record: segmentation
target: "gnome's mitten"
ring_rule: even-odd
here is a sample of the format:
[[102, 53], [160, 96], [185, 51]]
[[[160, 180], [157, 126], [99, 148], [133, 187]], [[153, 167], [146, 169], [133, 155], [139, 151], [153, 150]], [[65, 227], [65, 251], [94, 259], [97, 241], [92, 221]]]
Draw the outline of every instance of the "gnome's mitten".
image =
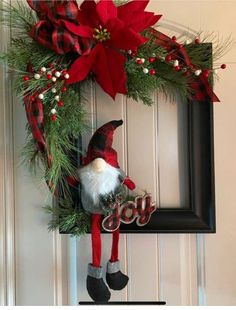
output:
[[102, 276], [102, 267], [95, 267], [90, 264], [88, 266], [87, 285], [87, 290], [90, 297], [96, 302], [108, 302], [108, 299], [109, 301], [111, 295], [109, 290], [105, 283], [104, 282]]
[[110, 260], [107, 264], [107, 268], [106, 279], [107, 283], [110, 288], [110, 289], [117, 290], [121, 290], [126, 287], [127, 284], [129, 279], [128, 276], [127, 276], [120, 271], [120, 265], [119, 261], [114, 262], [110, 262]]
[[123, 183], [128, 189], [133, 190], [137, 187], [136, 186], [134, 182], [128, 177], [126, 177], [123, 182]]

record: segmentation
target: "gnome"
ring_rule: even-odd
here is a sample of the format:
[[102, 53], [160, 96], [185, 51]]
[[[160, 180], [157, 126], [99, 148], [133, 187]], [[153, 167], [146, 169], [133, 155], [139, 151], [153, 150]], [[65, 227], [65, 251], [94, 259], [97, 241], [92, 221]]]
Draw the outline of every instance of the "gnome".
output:
[[[79, 179], [81, 186], [81, 202], [84, 209], [91, 214], [91, 229], [92, 251], [92, 263], [88, 264], [87, 285], [87, 289], [90, 296], [95, 302], [107, 302], [110, 298], [111, 294], [103, 279], [103, 270], [101, 264], [101, 254], [102, 250], [101, 239], [101, 224], [104, 212], [104, 208], [101, 197], [113, 193], [122, 184], [126, 185], [131, 190], [135, 189], [135, 185], [119, 167], [117, 156], [117, 152], [112, 147], [114, 130], [123, 124], [123, 120], [113, 120], [100, 127], [93, 135], [88, 146], [87, 156], [84, 159], [84, 166], [78, 170]], [[117, 290], [121, 290], [127, 285], [129, 278], [120, 271], [120, 266], [118, 253], [119, 239], [119, 229], [112, 233], [112, 240], [111, 257], [107, 264], [106, 273], [106, 281], [110, 289]]]

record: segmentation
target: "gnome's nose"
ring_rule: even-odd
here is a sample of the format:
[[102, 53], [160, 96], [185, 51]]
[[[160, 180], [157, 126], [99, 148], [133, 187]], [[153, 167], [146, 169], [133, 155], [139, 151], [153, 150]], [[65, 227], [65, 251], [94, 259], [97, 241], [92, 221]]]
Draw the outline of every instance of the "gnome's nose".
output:
[[94, 171], [99, 172], [103, 172], [106, 166], [107, 165], [105, 160], [101, 158], [97, 158], [93, 160], [91, 164]]

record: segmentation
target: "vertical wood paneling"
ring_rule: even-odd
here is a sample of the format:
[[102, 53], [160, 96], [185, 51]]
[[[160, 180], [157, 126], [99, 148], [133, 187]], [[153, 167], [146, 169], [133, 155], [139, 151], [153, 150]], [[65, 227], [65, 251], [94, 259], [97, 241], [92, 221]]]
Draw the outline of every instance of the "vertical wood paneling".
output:
[[158, 264], [157, 241], [157, 236], [152, 234], [148, 235], [143, 234], [143, 235], [138, 234], [138, 235], [129, 234], [127, 239], [128, 257], [128, 275], [130, 279], [128, 286], [128, 301], [153, 301], [158, 300], [158, 294], [159, 296], [158, 287], [159, 282], [158, 279]]
[[197, 305], [197, 270], [196, 266], [197, 262], [196, 247], [196, 236], [188, 234], [180, 234], [180, 257], [181, 263], [180, 261], [181, 279], [181, 305]]
[[[156, 137], [155, 132], [154, 107], [147, 107], [139, 103], [128, 100], [127, 111], [127, 118], [128, 126], [127, 130], [128, 158], [128, 171], [131, 177], [135, 182], [139, 191], [146, 190], [155, 195], [156, 189], [156, 185], [155, 154], [156, 148], [155, 139]], [[157, 241], [157, 235], [143, 235], [134, 235], [130, 234], [127, 238], [128, 258], [128, 269], [130, 278], [130, 282], [128, 288], [128, 299], [133, 301], [138, 300], [158, 300], [158, 286], [159, 282], [158, 277], [158, 264]], [[147, 287], [144, 291], [143, 287]]]
[[[233, 63], [228, 65], [228, 70], [220, 75], [220, 83], [217, 84], [216, 90], [221, 100], [221, 104], [215, 104], [214, 109], [215, 149], [215, 177], [216, 207], [216, 235], [205, 235], [205, 284], [206, 304], [213, 306], [217, 305], [226, 306], [236, 306], [236, 246], [236, 237], [235, 226], [236, 210], [235, 206], [236, 202], [235, 188], [236, 170], [235, 160], [236, 156], [236, 147], [235, 140], [236, 124], [235, 87], [236, 64], [235, 55], [235, 47], [233, 56], [226, 55], [221, 62], [226, 63], [233, 61]], [[229, 21], [222, 26], [233, 33], [234, 38], [236, 38], [236, 21], [235, 17], [236, 3], [230, 1], [224, 7], [222, 19]], [[217, 12], [221, 11], [219, 3], [216, 7]]]
[[[0, 168], [0, 305], [2, 306], [6, 305], [6, 299], [7, 295], [6, 290], [6, 224], [5, 222], [6, 218], [5, 209], [6, 205], [5, 200], [5, 177], [6, 179], [5, 172], [5, 142], [6, 144], [5, 137], [5, 100], [4, 96], [5, 92], [5, 86], [4, 79], [5, 73], [3, 69], [4, 68], [0, 68], [0, 82], [1, 80], [0, 87], [1, 100], [0, 109], [0, 163], [1, 161]], [[1, 43], [1, 51], [3, 49]], [[1, 30], [1, 35], [3, 35], [2, 32]]]
[[[42, 183], [39, 176], [35, 179], [28, 170], [26, 166], [20, 165], [20, 159], [19, 155], [24, 143], [25, 135], [25, 127], [26, 121], [24, 108], [20, 102], [14, 101], [14, 127], [15, 149], [14, 155], [15, 163], [15, 209], [16, 227], [15, 225], [16, 235], [16, 305], [54, 305], [54, 273], [53, 234], [47, 231], [47, 226], [50, 216], [45, 213], [42, 208], [47, 202], [47, 197], [49, 198], [48, 203], [52, 203], [46, 184]], [[35, 292], [31, 294], [28, 292]]]
[[205, 268], [206, 264], [205, 255], [205, 239], [204, 235], [200, 234], [198, 234], [196, 239], [197, 243], [197, 283], [198, 297], [197, 304], [200, 306], [205, 306], [207, 305], [206, 292], [206, 272]]
[[159, 169], [160, 183], [159, 187], [160, 191], [160, 205], [162, 208], [169, 207], [184, 207], [188, 206], [188, 193], [189, 189], [188, 184], [188, 160], [187, 156], [188, 152], [187, 145], [185, 142], [187, 138], [187, 124], [186, 111], [187, 107], [185, 103], [177, 101], [173, 102], [167, 101], [163, 96], [159, 95], [158, 98], [158, 135], [159, 157]]
[[181, 305], [181, 261], [182, 257], [180, 255], [180, 241], [181, 235], [175, 235], [169, 234], [165, 235], [161, 234], [159, 238], [159, 243], [160, 255], [159, 253], [160, 261], [160, 298], [166, 301], [168, 306], [175, 305]]
[[[53, 249], [52, 234], [49, 234], [45, 228], [49, 219], [44, 214], [41, 207], [45, 203], [48, 193], [48, 189], [43, 186], [39, 189], [38, 188], [40, 178], [36, 181], [28, 172], [25, 166], [20, 166], [20, 149], [22, 148], [25, 137], [25, 127], [26, 121], [24, 108], [16, 99], [12, 97], [11, 80], [9, 75], [3, 70], [1, 70], [1, 99], [2, 97], [0, 118], [1, 126], [1, 155], [0, 159], [1, 163], [0, 182], [5, 181], [0, 184], [1, 190], [1, 200], [0, 213], [1, 219], [0, 246], [1, 250], [0, 261], [0, 304], [9, 306], [18, 305], [53, 305], [53, 299], [55, 305], [61, 302], [64, 297], [64, 288], [62, 284], [62, 265], [64, 261], [63, 256], [58, 253], [59, 247], [59, 241]], [[5, 28], [1, 28], [2, 34], [2, 41], [5, 49], [8, 42], [9, 34]], [[15, 1], [9, 1], [13, 6]], [[55, 259], [58, 261], [53, 260], [53, 254]], [[59, 264], [61, 268], [58, 269]]]
[[78, 239], [77, 248], [77, 273], [78, 293], [78, 301], [86, 301], [90, 300], [90, 298], [87, 292], [86, 287], [86, 281], [88, 264], [91, 263], [91, 239], [89, 234], [82, 236]]
[[64, 235], [60, 234], [58, 230], [53, 232], [53, 257], [54, 277], [54, 281], [53, 285], [54, 289], [54, 306], [60, 306], [67, 305], [68, 303], [68, 294], [67, 289], [68, 285], [67, 272], [67, 266], [68, 262], [67, 251], [66, 252], [67, 246], [67, 240], [69, 236], [70, 235]]
[[[0, 305], [15, 306], [15, 233], [14, 196], [14, 158], [13, 154], [14, 150], [13, 127], [12, 93], [11, 82], [9, 82], [8, 68], [1, 68], [0, 75], [0, 91], [1, 95], [0, 114], [0, 204], [0, 222], [1, 226], [0, 231], [0, 252], [1, 250], [0, 259]], [[10, 33], [9, 29], [2, 27], [1, 30], [1, 39], [0, 48], [1, 52], [7, 52], [10, 37]], [[1, 7], [10, 2], [9, 0], [0, 4]]]

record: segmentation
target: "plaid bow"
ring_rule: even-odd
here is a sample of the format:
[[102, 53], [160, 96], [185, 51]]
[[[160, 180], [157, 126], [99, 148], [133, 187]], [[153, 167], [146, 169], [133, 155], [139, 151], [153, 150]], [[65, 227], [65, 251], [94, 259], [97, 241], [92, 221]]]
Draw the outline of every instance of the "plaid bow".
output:
[[53, 0], [49, 1], [39, 0], [27, 0], [30, 7], [36, 12], [38, 17], [41, 20], [35, 24], [31, 30], [30, 34], [32, 38], [36, 40], [40, 44], [46, 47], [46, 48], [54, 50], [57, 54], [64, 54], [70, 52], [74, 52], [82, 54], [81, 45], [84, 51], [88, 49], [88, 45], [85, 40], [79, 39], [79, 37], [74, 35], [65, 28], [64, 23], [65, 20], [78, 24], [77, 20], [78, 14], [78, 6], [75, 0]]
[[[191, 63], [191, 61], [184, 47], [180, 44], [164, 34], [152, 28], [150, 28], [150, 30], [151, 34], [155, 36], [155, 43], [160, 46], [164, 47], [167, 51], [174, 51], [172, 54], [177, 60], [178, 58], [183, 59], [186, 66], [190, 66], [194, 69], [198, 69]], [[208, 78], [203, 76], [204, 75], [201, 75], [197, 77], [192, 78], [194, 77], [189, 76], [188, 81], [189, 86], [194, 90], [194, 94], [192, 99], [199, 101], [201, 101], [210, 100], [214, 102], [218, 102], [220, 101], [213, 91], [212, 88], [209, 83]]]

